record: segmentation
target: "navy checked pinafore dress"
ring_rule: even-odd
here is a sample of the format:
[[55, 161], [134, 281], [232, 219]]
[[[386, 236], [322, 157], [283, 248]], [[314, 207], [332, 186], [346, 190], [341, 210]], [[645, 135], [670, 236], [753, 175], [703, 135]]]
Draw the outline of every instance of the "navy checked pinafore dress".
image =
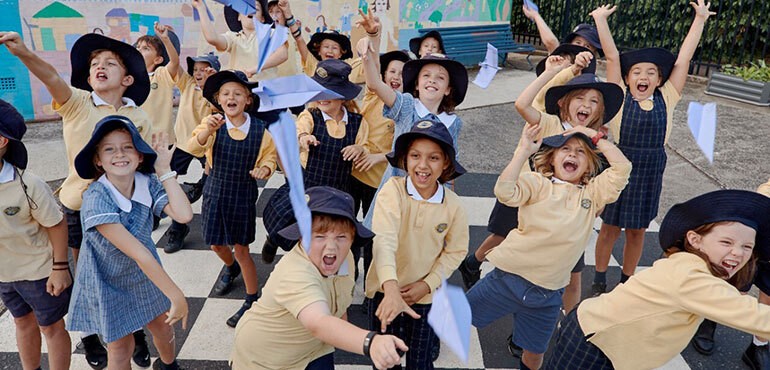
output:
[[[341, 152], [344, 147], [354, 144], [363, 118], [360, 114], [348, 112], [348, 119], [345, 129], [345, 136], [339, 139], [329, 136], [325, 121], [320, 110], [314, 108], [309, 110], [314, 122], [314, 126], [312, 134], [319, 141], [319, 145], [310, 147], [305, 168], [303, 172], [304, 185], [306, 189], [315, 186], [330, 186], [349, 193], [352, 181], [352, 163], [344, 160]], [[264, 225], [272, 242], [276, 245], [287, 251], [291, 249], [294, 243], [278, 235], [278, 231], [295, 222], [289, 196], [289, 184], [287, 183], [279, 188], [270, 199], [264, 211], [263, 218]]]
[[239, 141], [230, 137], [226, 125], [222, 125], [217, 131], [212, 153], [213, 159], [212, 168], [203, 190], [202, 218], [204, 239], [208, 245], [248, 245], [255, 240], [257, 211], [256, 206], [258, 195], [257, 182], [249, 173], [253, 168], [259, 153], [266, 125], [264, 121], [250, 116], [251, 121], [248, 133], [244, 140]]
[[648, 228], [649, 224], [657, 215], [662, 186], [663, 174], [666, 165], [667, 157], [664, 147], [667, 124], [667, 107], [660, 90], [656, 89], [653, 95], [653, 109], [645, 112], [627, 91], [625, 98], [620, 135], [619, 148], [631, 162], [633, 167], [628, 183], [617, 201], [606, 206], [601, 216], [604, 223], [630, 229]]

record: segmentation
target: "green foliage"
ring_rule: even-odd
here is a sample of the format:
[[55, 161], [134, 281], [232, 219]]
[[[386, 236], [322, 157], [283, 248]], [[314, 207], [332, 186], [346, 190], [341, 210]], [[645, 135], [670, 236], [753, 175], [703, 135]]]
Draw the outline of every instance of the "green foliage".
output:
[[722, 73], [742, 78], [744, 80], [753, 80], [763, 82], [770, 82], [770, 68], [764, 60], [760, 60], [755, 63], [750, 63], [749, 65], [741, 66], [726, 65], [722, 67]]

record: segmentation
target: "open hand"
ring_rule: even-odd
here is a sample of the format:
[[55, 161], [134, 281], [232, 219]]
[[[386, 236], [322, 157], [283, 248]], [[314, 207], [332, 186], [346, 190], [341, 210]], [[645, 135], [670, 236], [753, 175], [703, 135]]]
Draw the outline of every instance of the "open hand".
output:
[[418, 302], [426, 295], [430, 293], [430, 287], [423, 281], [419, 281], [412, 283], [400, 288], [401, 296], [405, 303], [410, 306]]
[[385, 332], [388, 325], [390, 325], [396, 317], [402, 313], [406, 313], [413, 318], [418, 319], [422, 317], [414, 311], [402, 298], [396, 282], [393, 279], [384, 284], [392, 284], [392, 287], [386, 287], [384, 297], [377, 308], [375, 314], [381, 323], [381, 332]]
[[156, 35], [162, 39], [166, 39], [170, 36], [168, 36], [168, 31], [173, 31], [173, 28], [169, 25], [163, 25], [158, 22], [154, 22], [154, 30]]
[[558, 55], [552, 55], [547, 58], [545, 70], [555, 72], [557, 73], [561, 71], [571, 65], [569, 59]]
[[356, 27], [363, 27], [365, 31], [369, 34], [377, 34], [379, 31], [381, 26], [380, 23], [379, 18], [373, 15], [373, 12], [368, 12], [368, 14], [365, 14], [362, 9], [359, 9], [359, 15], [363, 18], [356, 21]]
[[525, 2], [522, 6], [522, 10], [525, 16], [532, 21], [533, 21], [539, 16], [539, 12], [536, 10], [529, 8]]
[[365, 154], [358, 158], [354, 163], [354, 168], [358, 171], [365, 172], [371, 169], [374, 165], [385, 162], [387, 159], [384, 154]]
[[182, 328], [186, 330], [187, 326], [188, 310], [188, 305], [185, 298], [183, 296], [180, 298], [171, 300], [171, 306], [168, 312], [166, 313], [167, 317], [165, 323], [172, 326], [177, 322], [181, 320], [182, 322]]
[[286, 18], [291, 18], [292, 15], [290, 5], [288, 0], [279, 0], [278, 5], [278, 6], [284, 14], [285, 19]]
[[564, 137], [565, 136], [570, 135], [576, 133], [580, 133], [588, 137], [588, 138], [592, 138], [597, 135], [598, 132], [596, 130], [589, 128], [585, 126], [575, 126], [563, 132]]
[[539, 124], [531, 125], [533, 124], [527, 124], [518, 144], [517, 151], [522, 150], [528, 157], [537, 152], [542, 144], [542, 138], [539, 138], [541, 130]]
[[343, 156], [343, 160], [348, 161], [354, 161], [358, 160], [361, 156], [365, 154], [365, 151], [363, 147], [359, 145], [351, 145], [344, 147], [341, 151]]
[[591, 16], [595, 19], [606, 19], [610, 16], [617, 10], [617, 6], [613, 6], [606, 4], [598, 7], [590, 13], [588, 14]]
[[152, 142], [151, 144], [153, 149], [156, 153], [157, 157], [154, 164], [155, 170], [158, 175], [161, 175], [170, 171], [170, 164], [173, 153], [175, 149], [175, 145], [169, 145], [169, 135], [165, 132], [152, 133]]
[[717, 13], [709, 10], [711, 4], [710, 2], [706, 3], [702, 0], [698, 0], [697, 2], [690, 2], [690, 5], [695, 9], [696, 13], [696, 17], [700, 17], [706, 19], [710, 18], [708, 17], [716, 14]]
[[378, 369], [388, 369], [400, 364], [401, 358], [396, 350], [408, 351], [408, 348], [402, 340], [392, 335], [376, 335], [372, 340], [369, 353], [374, 365]]

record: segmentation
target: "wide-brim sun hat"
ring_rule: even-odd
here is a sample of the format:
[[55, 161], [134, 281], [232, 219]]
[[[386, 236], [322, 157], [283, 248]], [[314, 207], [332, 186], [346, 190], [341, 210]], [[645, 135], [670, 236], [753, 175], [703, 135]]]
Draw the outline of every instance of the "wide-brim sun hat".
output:
[[143, 140], [138, 130], [132, 121], [126, 117], [117, 115], [111, 115], [103, 118], [96, 124], [89, 141], [77, 155], [74, 161], [75, 170], [82, 179], [91, 179], [95, 178], [98, 171], [94, 162], [94, 157], [97, 151], [98, 143], [109, 133], [117, 129], [127, 129], [130, 135], [136, 151], [143, 155], [142, 163], [138, 166], [137, 171], [142, 172], [147, 174], [154, 173], [154, 165], [157, 155], [147, 142]]
[[545, 109], [548, 114], [559, 115], [560, 110], [558, 102], [563, 97], [571, 91], [578, 89], [595, 89], [601, 92], [604, 103], [604, 114], [603, 123], [609, 122], [618, 112], [622, 106], [624, 98], [622, 89], [614, 83], [602, 82], [593, 74], [585, 73], [574, 78], [566, 84], [549, 88], [545, 97]]
[[445, 68], [449, 74], [452, 98], [456, 106], [464, 101], [468, 86], [468, 76], [467, 71], [464, 66], [460, 62], [453, 60], [442, 54], [430, 54], [420, 59], [411, 60], [404, 64], [402, 74], [402, 78], [404, 86], [403, 91], [411, 93], [415, 91], [419, 72], [424, 66], [431, 64], [437, 64]]
[[9, 103], [0, 98], [0, 135], [8, 139], [7, 149], [2, 158], [12, 165], [20, 169], [26, 169], [28, 162], [28, 153], [26, 148], [21, 140], [26, 131], [26, 125], [23, 116]]
[[590, 45], [597, 49], [598, 56], [603, 56], [603, 52], [602, 47], [598, 33], [596, 27], [592, 25], [583, 23], [575, 27], [572, 32], [563, 39], [562, 43], [570, 43], [578, 36], [582, 37], [588, 41]]
[[259, 105], [259, 97], [251, 91], [258, 86], [258, 82], [250, 82], [243, 71], [231, 70], [227, 70], [218, 72], [207, 78], [203, 88], [202, 95], [206, 99], [220, 111], [222, 111], [222, 108], [216, 100], [216, 94], [223, 85], [228, 82], [236, 82], [244, 86], [251, 95], [253, 100], [251, 110], [256, 111]]
[[207, 63], [212, 68], [216, 71], [219, 72], [221, 68], [221, 64], [218, 57], [212, 52], [208, 53], [208, 54], [195, 57], [187, 57], [187, 71], [190, 76], [193, 76], [194, 72], [194, 66], [196, 62], [200, 62]]
[[674, 205], [668, 212], [660, 225], [659, 236], [660, 247], [664, 250], [674, 246], [682, 248], [687, 231], [693, 230], [702, 225], [726, 221], [738, 222], [755, 230], [756, 234], [754, 250], [759, 255], [760, 259], [765, 261], [770, 260], [770, 198], [755, 192], [743, 190], [717, 190], [693, 198], [685, 202]]
[[[579, 53], [584, 52], [591, 52], [590, 50], [584, 47], [578, 45], [568, 44], [561, 44], [548, 56], [560, 55], [558, 56], [567, 55], [571, 55], [573, 60]], [[596, 68], [596, 58], [592, 58], [588, 66], [583, 69], [581, 73], [588, 73], [595, 74]], [[546, 63], [548, 58], [546, 57], [537, 64], [536, 69], [536, 75], [539, 76], [545, 71]]]
[[385, 156], [391, 166], [405, 170], [403, 158], [405, 157], [413, 140], [420, 138], [428, 138], [439, 144], [452, 162], [454, 169], [448, 180], [452, 180], [467, 172], [464, 168], [456, 159], [456, 153], [453, 140], [447, 128], [442, 122], [437, 120], [426, 119], [415, 122], [410, 131], [402, 134], [396, 140], [394, 146], [394, 150]]
[[620, 56], [620, 60], [622, 76], [625, 78], [635, 64], [646, 62], [657, 65], [660, 69], [661, 79], [661, 83], [665, 82], [669, 77], [676, 61], [676, 57], [669, 50], [662, 48], [644, 48], [622, 53]]
[[408, 62], [412, 59], [408, 52], [404, 50], [395, 50], [380, 55], [380, 69], [381, 77], [384, 78], [386, 72], [389, 65], [393, 61], [400, 61], [404, 63]]
[[561, 134], [554, 135], [547, 137], [543, 138], [541, 148], [545, 147], [556, 148], [562, 147], [564, 145], [573, 137], [580, 139], [586, 142], [593, 151], [597, 148], [593, 143], [591, 138], [582, 133], [578, 132], [575, 132], [567, 135]]
[[323, 60], [319, 52], [321, 42], [324, 40], [329, 39], [336, 42], [340, 45], [342, 53], [341, 57], [339, 59], [345, 60], [346, 59], [353, 58], [353, 54], [350, 41], [348, 37], [333, 30], [328, 30], [326, 31], [314, 33], [307, 44], [307, 48], [318, 61]]
[[[355, 226], [357, 238], [370, 239], [374, 237], [374, 233], [357, 220], [355, 214], [353, 197], [347, 193], [332, 187], [326, 186], [317, 186], [306, 189], [306, 199], [308, 207], [312, 214], [323, 214], [342, 217], [351, 220]], [[288, 226], [278, 232], [281, 236], [289, 240], [297, 240], [301, 239], [301, 235], [299, 226], [296, 222]]]
[[411, 52], [418, 57], [421, 55], [419, 53], [422, 42], [428, 38], [433, 38], [437, 40], [440, 49], [439, 53], [446, 53], [444, 46], [443, 39], [440, 33], [436, 30], [432, 30], [419, 37], [415, 37], [409, 40], [409, 47]]
[[88, 81], [90, 70], [89, 60], [92, 53], [97, 50], [104, 49], [111, 51], [120, 57], [126, 69], [126, 74], [133, 77], [133, 84], [128, 86], [123, 96], [132, 100], [138, 106], [142, 106], [150, 92], [150, 81], [143, 57], [137, 49], [126, 43], [98, 34], [90, 33], [82, 36], [75, 42], [70, 53], [71, 67], [71, 85], [76, 88], [88, 91], [94, 91]]
[[327, 59], [318, 63], [312, 79], [324, 87], [337, 93], [343, 96], [345, 100], [353, 100], [358, 96], [363, 87], [353, 83], [348, 79], [352, 69], [349, 64], [338, 59]]

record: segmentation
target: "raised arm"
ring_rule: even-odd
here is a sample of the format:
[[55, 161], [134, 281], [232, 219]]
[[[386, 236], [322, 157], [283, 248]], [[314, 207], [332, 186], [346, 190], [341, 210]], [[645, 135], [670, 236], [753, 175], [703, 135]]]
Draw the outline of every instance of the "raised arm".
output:
[[0, 44], [5, 45], [11, 54], [19, 58], [32, 74], [38, 78], [46, 87], [55, 102], [62, 105], [66, 103], [72, 95], [72, 91], [70, 87], [59, 75], [55, 68], [27, 48], [19, 34], [15, 32], [0, 32]]
[[360, 9], [358, 13], [362, 16], [362, 20], [357, 21], [357, 26], [363, 27], [369, 35], [370, 43], [365, 55], [362, 57], [366, 86], [378, 96], [384, 103], [388, 107], [392, 107], [396, 99], [396, 94], [394, 90], [383, 82], [379, 70], [379, 54], [374, 50], [380, 50], [372, 46], [379, 46], [379, 37], [380, 25], [378, 19], [371, 14], [364, 14]]
[[165, 66], [171, 76], [175, 79], [179, 71], [179, 66], [180, 62], [179, 55], [173, 44], [170, 39], [168, 32], [173, 30], [171, 26], [165, 25], [161, 25], [157, 22], [155, 22], [155, 33], [162, 41], [169, 59], [168, 64]]
[[537, 152], [542, 142], [542, 138], [537, 139], [540, 135], [541, 127], [537, 124], [527, 124], [516, 149], [513, 157], [509, 163], [502, 172], [499, 177], [498, 181], [513, 182], [517, 181], [523, 167], [527, 162], [530, 156]]
[[227, 50], [227, 41], [224, 36], [216, 33], [213, 22], [206, 15], [206, 6], [203, 2], [203, 0], [192, 0], [192, 6], [198, 10], [200, 22], [200, 28], [207, 42], [216, 48], [220, 52]]
[[531, 9], [525, 3], [522, 7], [522, 11], [527, 18], [535, 22], [541, 40], [549, 54], [553, 52], [558, 46], [560, 44], [558, 39], [541, 16], [537, 10]]
[[589, 14], [594, 18], [596, 24], [597, 30], [606, 61], [606, 67], [607, 81], [618, 85], [622, 87], [623, 83], [620, 62], [619, 52], [616, 46], [610, 31], [607, 19], [611, 15], [616, 11], [617, 6], [602, 5]]
[[[294, 37], [297, 45], [297, 49], [300, 55], [301, 63], [303, 67], [309, 55], [309, 50], [304, 40], [301, 36], [301, 23], [297, 19], [289, 28], [292, 35], [298, 35]], [[290, 5], [288, 0], [279, 0], [278, 5], [287, 21], [287, 25], [289, 20], [294, 17], [293, 16]], [[299, 33], [297, 34], [297, 30]]]
[[531, 83], [524, 90], [515, 101], [515, 107], [522, 117], [530, 124], [537, 125], [541, 119], [541, 112], [534, 107], [533, 103], [539, 91], [554, 77], [561, 71], [571, 65], [568, 60], [560, 56], [551, 56], [547, 58], [545, 71]]
[[669, 79], [673, 85], [677, 92], [681, 94], [685, 84], [691, 60], [699, 43], [706, 22], [708, 18], [716, 13], [709, 10], [710, 3], [705, 3], [704, 0], [698, 0], [696, 5], [695, 1], [689, 4], [695, 9], [696, 14], [688, 33], [683, 42]]
[[[163, 179], [162, 184], [168, 198], [168, 204], [164, 207], [163, 212], [176, 221], [180, 223], [187, 223], [192, 220], [193, 214], [190, 203], [185, 193], [181, 188], [175, 177]], [[152, 148], [158, 154], [154, 165], [155, 172], [159, 177], [172, 172], [170, 164], [175, 145], [169, 147], [169, 137], [168, 133], [162, 132], [152, 134]]]

